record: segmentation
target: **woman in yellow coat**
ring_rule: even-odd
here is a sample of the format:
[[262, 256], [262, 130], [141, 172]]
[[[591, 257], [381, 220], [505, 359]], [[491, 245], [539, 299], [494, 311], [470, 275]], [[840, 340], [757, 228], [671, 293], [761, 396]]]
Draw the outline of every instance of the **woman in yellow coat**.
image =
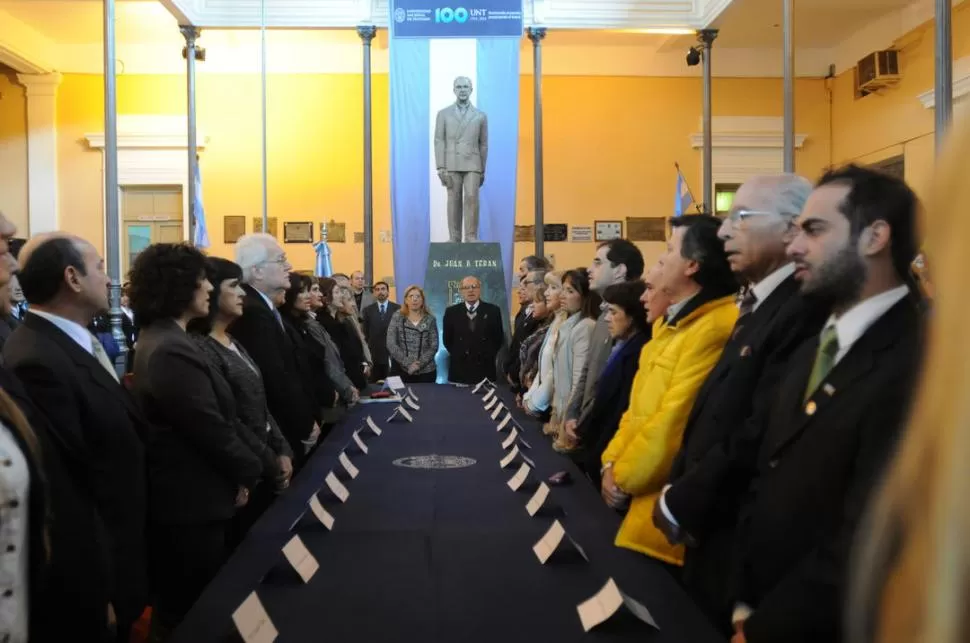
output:
[[720, 221], [713, 216], [695, 215], [672, 219], [673, 230], [662, 263], [661, 286], [672, 302], [665, 318], [655, 322], [652, 339], [643, 348], [628, 407], [621, 420], [618, 431], [602, 456], [603, 468], [602, 494], [607, 504], [620, 510], [629, 502], [629, 510], [616, 537], [616, 545], [638, 551], [672, 565], [683, 565], [683, 546], [670, 546], [662, 532], [653, 526], [652, 513], [680, 446], [684, 429], [698, 391], [718, 360], [737, 320], [736, 283], [717, 233]]

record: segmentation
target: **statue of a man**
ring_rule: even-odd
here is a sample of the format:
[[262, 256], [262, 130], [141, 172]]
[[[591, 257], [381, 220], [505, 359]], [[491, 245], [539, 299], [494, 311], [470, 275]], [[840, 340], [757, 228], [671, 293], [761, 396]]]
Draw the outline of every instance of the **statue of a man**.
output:
[[[437, 174], [448, 194], [447, 210], [450, 242], [474, 242], [478, 240], [479, 188], [484, 184], [488, 142], [487, 115], [473, 106], [469, 101], [472, 91], [472, 81], [466, 77], [457, 77], [454, 82], [454, 92], [457, 98], [456, 103], [438, 112], [436, 120], [434, 143]], [[461, 237], [464, 223], [464, 238]]]

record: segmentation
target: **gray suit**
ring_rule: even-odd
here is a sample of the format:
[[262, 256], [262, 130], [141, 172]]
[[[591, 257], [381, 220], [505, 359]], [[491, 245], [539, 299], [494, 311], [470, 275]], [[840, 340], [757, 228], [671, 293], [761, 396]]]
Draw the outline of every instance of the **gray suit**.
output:
[[590, 339], [587, 361], [567, 407], [566, 420], [575, 419], [581, 424], [592, 410], [598, 382], [611, 352], [613, 343], [604, 311], [597, 320]]
[[439, 172], [445, 172], [443, 178], [448, 194], [448, 218], [450, 241], [455, 242], [462, 241], [463, 212], [465, 228], [464, 241], [478, 241], [479, 189], [483, 182], [487, 159], [488, 126], [486, 114], [469, 103], [463, 112], [455, 103], [437, 113], [434, 140], [436, 167]]

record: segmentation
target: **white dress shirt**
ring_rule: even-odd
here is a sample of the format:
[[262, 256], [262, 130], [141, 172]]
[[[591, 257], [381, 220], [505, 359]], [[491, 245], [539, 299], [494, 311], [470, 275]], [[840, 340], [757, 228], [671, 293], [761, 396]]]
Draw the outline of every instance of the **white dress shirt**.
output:
[[88, 329], [73, 321], [50, 313], [32, 308], [30, 314], [38, 316], [50, 322], [67, 335], [80, 346], [89, 354], [94, 355], [94, 351], [92, 342], [97, 340]]
[[750, 288], [755, 297], [755, 302], [752, 308], [752, 312], [756, 311], [761, 304], [786, 280], [795, 273], [795, 264], [789, 263], [774, 271], [759, 282]]
[[825, 329], [834, 327], [836, 331], [839, 345], [839, 350], [835, 358], [835, 364], [838, 364], [851, 348], [877, 320], [908, 295], [910, 288], [906, 285], [902, 285], [874, 296], [859, 303], [838, 317], [833, 314], [825, 324]]
[[30, 480], [27, 462], [13, 435], [7, 427], [0, 423], [0, 640], [16, 643], [28, 643], [28, 580], [29, 576], [27, 547], [29, 492]]

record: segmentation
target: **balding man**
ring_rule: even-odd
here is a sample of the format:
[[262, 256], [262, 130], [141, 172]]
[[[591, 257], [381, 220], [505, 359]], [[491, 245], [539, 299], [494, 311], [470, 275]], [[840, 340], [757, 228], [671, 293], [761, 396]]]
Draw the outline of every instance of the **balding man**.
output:
[[474, 384], [485, 378], [495, 381], [497, 355], [504, 342], [504, 328], [499, 307], [481, 300], [481, 282], [475, 276], [468, 276], [461, 281], [461, 292], [464, 301], [446, 309], [443, 322], [443, 339], [450, 356], [449, 371], [449, 381], [464, 384]]
[[355, 271], [350, 278], [350, 286], [357, 309], [358, 320], [363, 324], [364, 318], [363, 311], [369, 306], [375, 302], [374, 296], [365, 286], [365, 274], [361, 271]]
[[7, 365], [23, 383], [28, 393], [45, 417], [75, 484], [91, 493], [108, 534], [114, 588], [112, 594], [120, 640], [127, 640], [131, 627], [142, 613], [147, 597], [147, 576], [145, 550], [146, 478], [144, 448], [140, 436], [144, 422], [136, 404], [120, 381], [100, 342], [86, 329], [94, 317], [107, 309], [108, 280], [103, 260], [94, 246], [81, 238], [62, 234], [49, 234], [32, 238], [21, 250], [20, 284], [31, 309], [3, 348]]
[[729, 477], [730, 473], [727, 440], [750, 434], [747, 444], [756, 446], [761, 437], [755, 403], [756, 399], [772, 400], [777, 380], [766, 376], [773, 364], [784, 363], [803, 341], [819, 333], [830, 309], [800, 295], [793, 265], [786, 255], [786, 248], [797, 232], [794, 223], [813, 188], [805, 178], [789, 174], [755, 177], [743, 184], [736, 194], [732, 208], [719, 230], [733, 272], [746, 287], [733, 335], [697, 397], [686, 426], [683, 441], [670, 475], [670, 486], [655, 507], [654, 520], [673, 542], [686, 542], [684, 581], [698, 604], [707, 612], [713, 622], [727, 627], [730, 614], [726, 599], [732, 537], [738, 508]]

